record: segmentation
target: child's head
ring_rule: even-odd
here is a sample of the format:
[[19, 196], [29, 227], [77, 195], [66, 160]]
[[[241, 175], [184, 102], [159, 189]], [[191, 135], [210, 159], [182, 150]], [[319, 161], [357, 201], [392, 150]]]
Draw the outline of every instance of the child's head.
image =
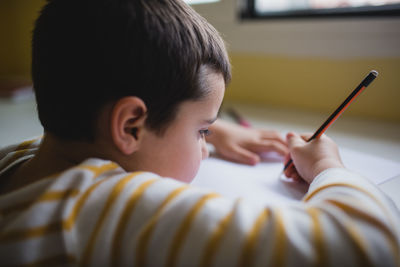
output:
[[[40, 120], [46, 132], [64, 140], [92, 142], [97, 138], [97, 126], [105, 117], [98, 116], [106, 106], [111, 106], [110, 113], [116, 113], [112, 110], [123, 99], [133, 96], [142, 101], [145, 118], [143, 122], [146, 130], [159, 137], [163, 136], [178, 115], [179, 111], [184, 103], [209, 99], [219, 79], [226, 84], [230, 78], [230, 65], [223, 41], [213, 27], [181, 0], [50, 0], [41, 13], [34, 30], [32, 72]], [[132, 135], [136, 138], [138, 128], [132, 127]]]

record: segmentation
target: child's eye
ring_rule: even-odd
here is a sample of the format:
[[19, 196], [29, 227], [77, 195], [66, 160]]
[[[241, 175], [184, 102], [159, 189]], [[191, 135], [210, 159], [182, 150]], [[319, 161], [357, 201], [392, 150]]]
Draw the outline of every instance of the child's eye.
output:
[[201, 137], [205, 137], [210, 135], [212, 132], [208, 129], [202, 129], [204, 130], [199, 130], [199, 132], [201, 136]]

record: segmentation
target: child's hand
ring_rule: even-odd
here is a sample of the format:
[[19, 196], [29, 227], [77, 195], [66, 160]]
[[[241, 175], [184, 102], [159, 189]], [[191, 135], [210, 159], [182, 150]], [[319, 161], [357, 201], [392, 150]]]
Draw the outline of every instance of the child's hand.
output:
[[240, 163], [252, 165], [257, 164], [260, 160], [259, 154], [263, 152], [274, 151], [283, 156], [289, 152], [286, 141], [282, 138], [280, 134], [274, 131], [262, 130], [258, 129], [248, 128], [221, 120], [217, 120], [210, 128], [212, 134], [206, 138], [206, 141], [214, 145], [217, 153], [224, 158], [228, 160]]
[[301, 136], [294, 133], [287, 133], [287, 139], [291, 157], [295, 166], [290, 167], [286, 169], [285, 174], [288, 177], [305, 180], [307, 183], [311, 183], [316, 176], [321, 172], [329, 168], [344, 168], [340, 158], [337, 146], [331, 139], [324, 135], [309, 142], [305, 142], [312, 136], [310, 134]]

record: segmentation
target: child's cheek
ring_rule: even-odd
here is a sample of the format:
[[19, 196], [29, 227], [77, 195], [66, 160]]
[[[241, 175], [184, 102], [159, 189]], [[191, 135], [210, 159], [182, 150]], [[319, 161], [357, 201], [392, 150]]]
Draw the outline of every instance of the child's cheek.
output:
[[192, 160], [190, 163], [188, 160], [180, 166], [183, 168], [181, 170], [181, 174], [178, 180], [187, 183], [191, 183], [197, 174], [200, 166], [201, 160], [201, 158], [198, 159]]

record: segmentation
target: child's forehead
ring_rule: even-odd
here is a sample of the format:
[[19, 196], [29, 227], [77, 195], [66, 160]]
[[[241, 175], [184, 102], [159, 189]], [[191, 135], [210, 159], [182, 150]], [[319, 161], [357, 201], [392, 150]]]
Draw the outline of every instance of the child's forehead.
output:
[[224, 80], [222, 76], [218, 76], [217, 79], [211, 82], [206, 95], [200, 99], [194, 100], [186, 100], [179, 104], [177, 111], [177, 118], [197, 118], [203, 122], [210, 124], [214, 122], [219, 112], [220, 106], [221, 106], [225, 90], [225, 85]]

